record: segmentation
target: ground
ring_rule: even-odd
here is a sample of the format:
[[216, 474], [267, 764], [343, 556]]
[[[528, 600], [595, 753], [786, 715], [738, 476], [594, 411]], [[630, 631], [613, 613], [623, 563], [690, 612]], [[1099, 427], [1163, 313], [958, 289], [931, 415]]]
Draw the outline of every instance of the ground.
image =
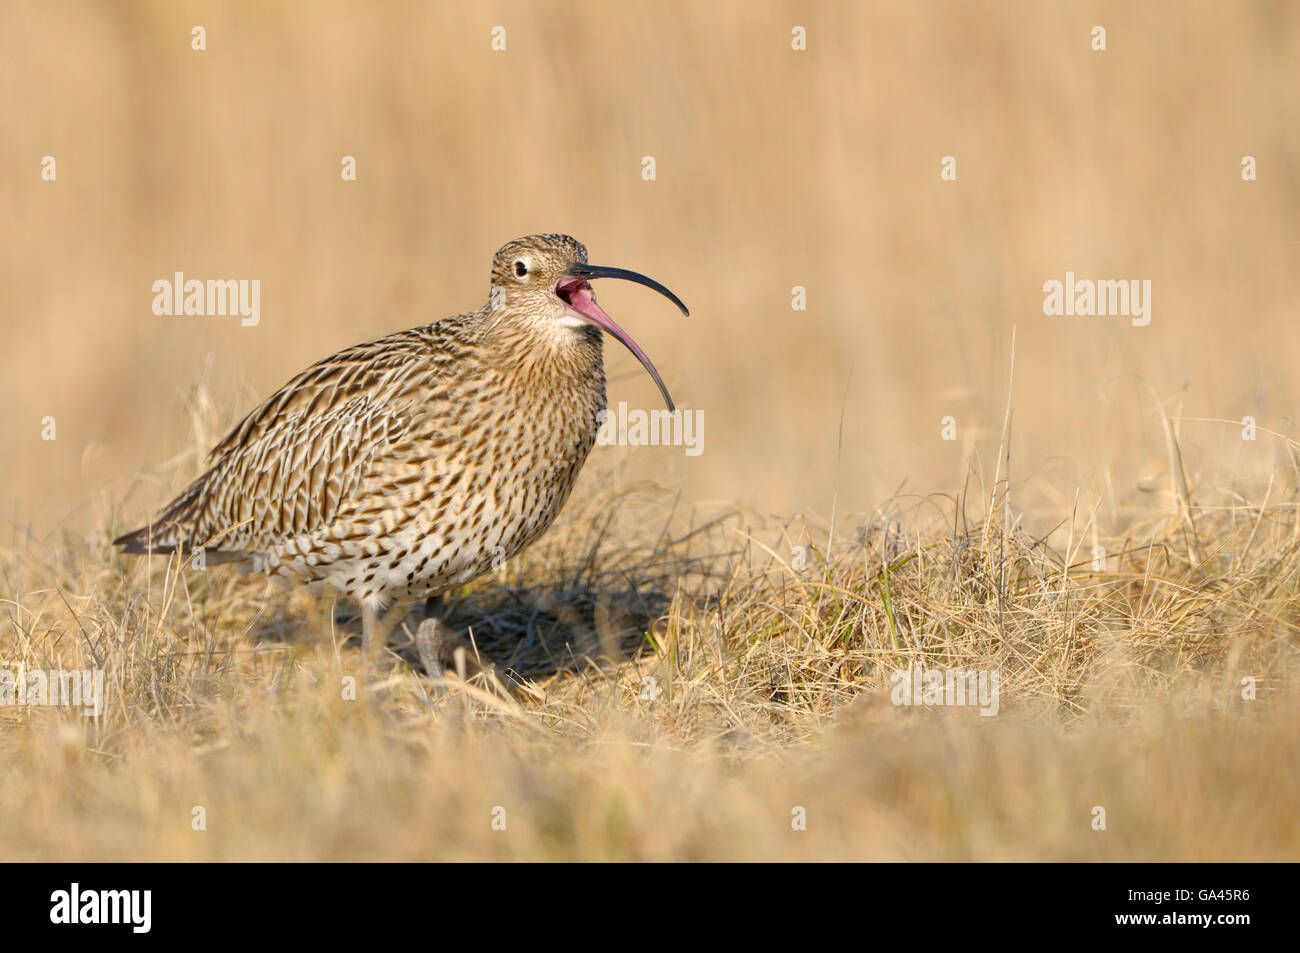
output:
[[[1090, 545], [1058, 553], [1020, 529], [995, 493], [978, 519], [978, 500], [898, 500], [875, 514], [842, 522], [833, 541], [800, 520], [778, 521], [742, 511], [686, 512], [669, 492], [641, 484], [599, 494], [588, 480], [551, 534], [511, 565], [448, 598], [448, 619], [481, 654], [438, 681], [424, 677], [410, 638], [420, 613], [399, 622], [378, 678], [360, 679], [355, 610], [225, 569], [122, 557], [107, 545], [114, 515], [93, 539], [15, 545], [0, 560], [7, 591], [0, 647], [12, 666], [104, 670], [106, 707], [97, 719], [71, 708], [0, 708], [0, 838], [8, 858], [49, 860], [684, 859], [1294, 859], [1300, 852], [1290, 799], [1300, 782], [1300, 713], [1289, 675], [1295, 657], [1300, 523], [1293, 503], [1171, 513], [1112, 542], [1096, 567]], [[901, 672], [997, 670], [997, 705], [897, 704]]]

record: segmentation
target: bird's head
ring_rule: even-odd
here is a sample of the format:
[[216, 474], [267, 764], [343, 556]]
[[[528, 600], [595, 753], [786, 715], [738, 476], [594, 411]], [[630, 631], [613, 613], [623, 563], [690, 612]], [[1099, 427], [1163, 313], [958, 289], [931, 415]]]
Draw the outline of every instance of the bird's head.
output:
[[505, 244], [495, 255], [492, 272], [492, 289], [488, 308], [503, 314], [515, 314], [524, 319], [545, 322], [555, 328], [579, 329], [591, 325], [614, 336], [630, 350], [647, 370], [661, 391], [670, 410], [675, 410], [673, 402], [654, 365], [632, 338], [617, 325], [596, 302], [590, 280], [604, 277], [621, 278], [645, 285], [669, 298], [685, 315], [689, 314], [685, 305], [667, 288], [646, 276], [620, 268], [588, 265], [586, 247], [571, 236], [547, 233], [518, 239]]

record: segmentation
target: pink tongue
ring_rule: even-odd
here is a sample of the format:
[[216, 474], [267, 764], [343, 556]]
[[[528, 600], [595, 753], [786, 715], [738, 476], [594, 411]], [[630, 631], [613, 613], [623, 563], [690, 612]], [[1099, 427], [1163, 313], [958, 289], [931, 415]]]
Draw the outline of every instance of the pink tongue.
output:
[[639, 347], [600, 307], [594, 299], [590, 285], [584, 284], [568, 290], [568, 302], [570, 307], [598, 327], [614, 336], [633, 353], [649, 373], [661, 392], [670, 411], [675, 410], [673, 402], [660, 376], [649, 358]]
[[570, 305], [579, 312], [599, 322], [613, 323], [594, 300], [591, 289], [588, 285], [576, 287], [569, 291], [568, 296]]

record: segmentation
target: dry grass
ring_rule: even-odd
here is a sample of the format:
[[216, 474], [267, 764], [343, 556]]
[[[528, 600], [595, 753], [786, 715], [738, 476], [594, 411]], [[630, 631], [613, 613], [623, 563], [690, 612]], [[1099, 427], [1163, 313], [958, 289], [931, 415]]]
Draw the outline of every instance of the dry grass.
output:
[[[596, 0], [223, 2], [11, 0], [0, 5], [0, 80], [6, 112], [0, 199], [7, 227], [0, 262], [0, 666], [103, 666], [109, 707], [98, 721], [62, 710], [0, 709], [0, 845], [18, 858], [1300, 858], [1293, 818], [1300, 699], [1295, 677], [1298, 509], [1291, 418], [1299, 404], [1297, 296], [1300, 7], [1293, 3], [1122, 2], [688, 3], [628, 6]], [[352, 614], [252, 578], [121, 559], [105, 544], [176, 491], [220, 430], [302, 367], [341, 347], [481, 304], [491, 252], [509, 238], [542, 230], [575, 234], [599, 262], [644, 270], [682, 294], [692, 318], [666, 317], [634, 289], [601, 288], [602, 301], [654, 358], [682, 406], [707, 412], [706, 452], [598, 450], [558, 528], [499, 576], [453, 595], [452, 610], [496, 668], [439, 686], [422, 679], [399, 630], [386, 679], [348, 702], [341, 683], [357, 662]], [[889, 673], [919, 663], [1001, 672], [999, 715], [890, 705]], [[153, 315], [151, 283], [176, 273], [262, 281], [262, 323]], [[1065, 274], [1153, 281], [1152, 322], [1045, 316], [1041, 287]], [[630, 356], [609, 349], [611, 401], [657, 407], [654, 388]], [[509, 28], [509, 52], [489, 50], [495, 24]], [[1014, 428], [1006, 390], [1016, 329]], [[1105, 54], [1089, 49], [1094, 23], [1110, 31]], [[808, 27], [808, 51], [789, 49], [792, 25]], [[1260, 440], [1238, 440], [1244, 416], [1258, 420]], [[358, 181], [340, 180], [344, 155], [358, 157]], [[1241, 180], [1242, 156], [1258, 158], [1258, 181]], [[958, 180], [939, 179], [944, 155], [957, 157]], [[208, 50], [190, 49], [193, 25], [207, 27]], [[43, 156], [58, 159], [58, 181], [40, 179]], [[807, 311], [792, 311], [792, 287], [807, 288]], [[1093, 806], [1108, 809], [1106, 832], [1091, 829]], [[807, 808], [807, 830], [790, 829], [795, 805]]]
[[[598, 494], [589, 478], [558, 528], [509, 568], [453, 596], [450, 618], [470, 630], [489, 667], [436, 682], [423, 677], [401, 626], [383, 677], [348, 701], [344, 679], [356, 669], [355, 618], [254, 576], [122, 559], [97, 540], [3, 553], [4, 657], [32, 668], [104, 668], [108, 706], [97, 721], [66, 710], [3, 710], [0, 834], [10, 857], [112, 859], [807, 859], [1235, 859], [1300, 857], [1300, 839], [1288, 821], [1300, 765], [1286, 754], [1300, 742], [1300, 709], [1292, 678], [1299, 608], [1300, 512], [1294, 501], [1193, 514], [1206, 551], [1200, 563], [1189, 560], [1190, 530], [1176, 518], [1116, 542], [1105, 572], [1029, 538], [995, 503], [992, 520], [973, 517], [974, 500], [899, 500], [870, 519], [844, 520], [828, 550], [824, 531], [730, 511], [706, 517], [684, 511], [671, 494], [646, 484]], [[897, 707], [889, 701], [890, 672], [912, 665], [1000, 670], [1000, 711]], [[1094, 806], [1106, 807], [1107, 831], [1091, 829]], [[206, 810], [207, 830], [190, 830], [193, 807]], [[1244, 676], [1258, 680], [1258, 699], [1241, 698]], [[807, 830], [791, 829], [796, 806], [807, 809]], [[505, 808], [506, 831], [492, 829], [495, 809]]]

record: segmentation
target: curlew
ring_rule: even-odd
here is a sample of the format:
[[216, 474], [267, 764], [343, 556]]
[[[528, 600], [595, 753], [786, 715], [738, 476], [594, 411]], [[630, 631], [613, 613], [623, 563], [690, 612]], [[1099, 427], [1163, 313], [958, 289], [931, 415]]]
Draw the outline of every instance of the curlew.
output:
[[[208, 563], [229, 562], [316, 590], [333, 587], [361, 607], [363, 660], [375, 651], [381, 611], [390, 604], [432, 598], [470, 581], [519, 552], [545, 532], [564, 504], [597, 435], [599, 413], [606, 405], [601, 332], [617, 337], [645, 367], [673, 412], [672, 398], [649, 357], [597, 304], [589, 281], [605, 277], [628, 279], [657, 290], [688, 314], [682, 302], [663, 285], [634, 271], [588, 265], [585, 246], [569, 236], [548, 233], [509, 241], [493, 257], [490, 300], [479, 309], [344, 349], [304, 369], [241, 421], [207, 456], [203, 472], [148, 525], [116, 539], [126, 553], [165, 554], [202, 549]], [[437, 668], [436, 617], [423, 622], [418, 642], [425, 667]]]

